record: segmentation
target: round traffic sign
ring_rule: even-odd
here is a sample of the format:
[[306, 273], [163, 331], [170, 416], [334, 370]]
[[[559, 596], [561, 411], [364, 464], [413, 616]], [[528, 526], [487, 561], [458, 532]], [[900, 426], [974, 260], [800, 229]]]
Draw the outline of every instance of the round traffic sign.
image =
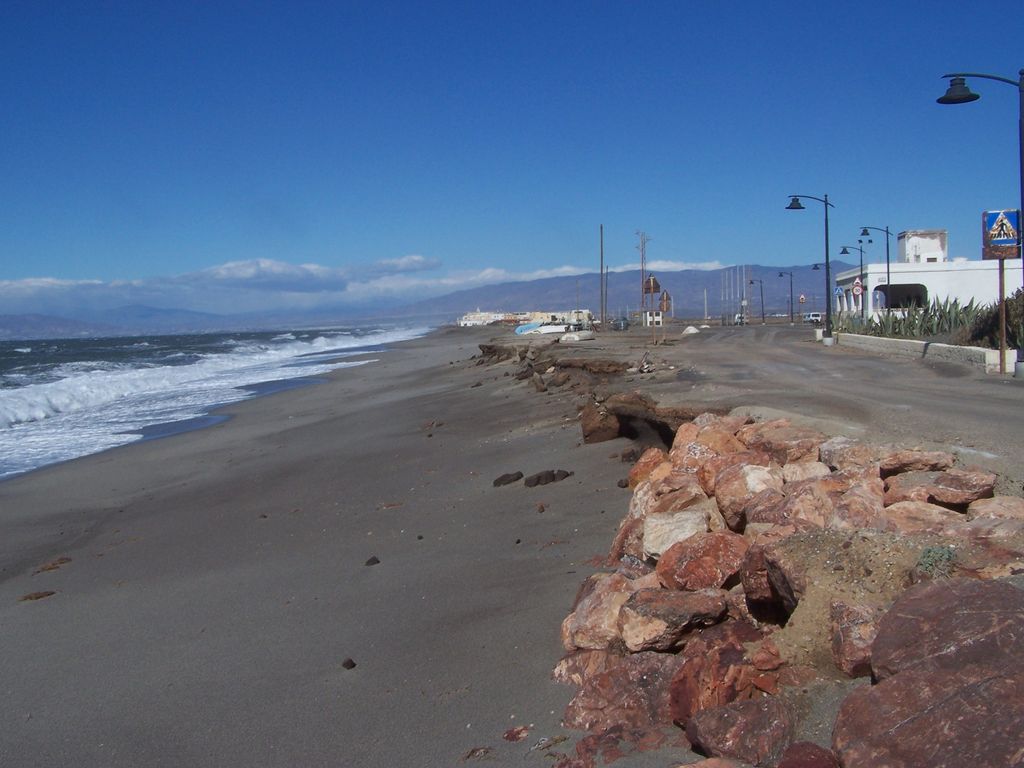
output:
[[855, 283], [852, 289], [852, 293], [857, 296], [861, 295], [863, 290], [861, 285], [859, 283]]

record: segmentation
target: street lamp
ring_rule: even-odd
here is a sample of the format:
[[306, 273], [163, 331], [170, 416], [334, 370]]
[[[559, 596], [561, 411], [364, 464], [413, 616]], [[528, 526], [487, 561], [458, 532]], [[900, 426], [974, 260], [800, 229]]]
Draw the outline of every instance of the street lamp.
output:
[[790, 279], [789, 294], [790, 292], [789, 301], [790, 319], [791, 325], [794, 324], [793, 280], [793, 272], [780, 271], [777, 277], [781, 277], [788, 275]]
[[[1022, 276], [1024, 276], [1024, 236], [1021, 232], [1022, 218], [1024, 218], [1024, 68], [1018, 71], [1018, 80], [989, 74], [971, 73], [948, 73], [941, 77], [950, 79], [950, 84], [945, 94], [936, 100], [941, 104], [960, 104], [978, 100], [980, 96], [972, 92], [966, 84], [965, 78], [974, 77], [1002, 82], [1017, 87], [1019, 99], [1018, 136], [1019, 171], [1019, 189], [1020, 205], [1017, 218], [1017, 247], [1022, 266]], [[1005, 304], [1002, 283], [1000, 289], [1000, 325], [1001, 329], [1000, 372], [1005, 374]], [[1000, 259], [1000, 276], [1002, 276], [1003, 259]], [[1018, 355], [1023, 351], [1019, 348]]]
[[832, 293], [829, 248], [829, 226], [828, 209], [835, 206], [829, 202], [827, 193], [823, 198], [806, 195], [791, 195], [791, 201], [786, 210], [805, 210], [800, 201], [801, 197], [822, 202], [824, 206], [824, 232], [825, 276], [826, 287], [825, 296], [825, 306], [826, 312], [824, 337], [831, 339], [832, 335], [831, 299]]
[[763, 279], [751, 278], [748, 283], [752, 286], [755, 282], [760, 284], [761, 315], [762, 319], [762, 325], [766, 325], [765, 315], [764, 294], [763, 283]]
[[[869, 237], [869, 230], [884, 232], [886, 236], [886, 275], [887, 279], [885, 296], [886, 300], [886, 311], [889, 312], [891, 305], [891, 287], [890, 264], [890, 239], [892, 235], [888, 227], [882, 228], [865, 226], [861, 228], [860, 237]], [[869, 243], [872, 242], [869, 238]]]
[[865, 303], [863, 298], [864, 294], [864, 277], [863, 272], [864, 250], [863, 246], [842, 246], [841, 248], [840, 255], [849, 255], [849, 247], [859, 251], [860, 257], [859, 276], [858, 278], [861, 282], [861, 294], [860, 299], [861, 317], [864, 318], [865, 310]]

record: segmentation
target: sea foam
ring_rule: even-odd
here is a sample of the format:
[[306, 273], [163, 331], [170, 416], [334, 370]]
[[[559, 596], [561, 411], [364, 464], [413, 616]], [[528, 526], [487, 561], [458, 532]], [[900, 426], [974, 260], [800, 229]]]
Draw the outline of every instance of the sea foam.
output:
[[[328, 332], [302, 340], [285, 333], [264, 343], [228, 339], [221, 352], [191, 356], [187, 364], [165, 364], [94, 361], [63, 363], [47, 372], [54, 379], [0, 390], [0, 478], [137, 440], [143, 427], [197, 418], [213, 408], [253, 396], [245, 387], [264, 382], [315, 376], [355, 363], [343, 359], [355, 350], [423, 335], [425, 328], [355, 334]], [[176, 359], [179, 353], [168, 349], [163, 359]]]

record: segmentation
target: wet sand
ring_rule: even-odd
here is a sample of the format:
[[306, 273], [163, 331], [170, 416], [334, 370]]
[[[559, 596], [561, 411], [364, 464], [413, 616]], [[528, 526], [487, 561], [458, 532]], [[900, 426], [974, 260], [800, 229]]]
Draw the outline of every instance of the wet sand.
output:
[[[558, 630], [593, 556], [605, 552], [629, 497], [614, 484], [628, 469], [611, 456], [625, 441], [583, 446], [570, 394], [539, 395], [505, 374], [509, 366], [474, 366], [467, 361], [490, 331], [449, 329], [371, 356], [377, 361], [332, 373], [326, 383], [263, 397], [224, 409], [232, 418], [205, 429], [131, 445], [0, 482], [0, 766], [456, 766], [469, 753], [500, 764], [550, 764], [533, 743], [564, 734], [559, 718], [573, 691], [548, 679], [561, 653]], [[501, 473], [560, 468], [576, 473], [562, 482], [534, 488], [491, 485]], [[520, 725], [530, 729], [521, 742], [505, 741], [503, 733]], [[23, 602], [25, 594], [53, 591], [50, 597]]]

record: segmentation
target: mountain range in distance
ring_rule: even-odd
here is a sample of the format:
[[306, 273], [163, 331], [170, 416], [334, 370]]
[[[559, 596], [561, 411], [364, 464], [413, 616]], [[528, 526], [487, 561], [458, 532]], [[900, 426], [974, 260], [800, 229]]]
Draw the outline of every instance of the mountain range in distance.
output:
[[[357, 324], [361, 322], [420, 321], [431, 323], [455, 322], [460, 315], [478, 309], [489, 311], [560, 311], [573, 308], [589, 308], [596, 316], [600, 309], [600, 281], [598, 273], [487, 285], [458, 291], [402, 305], [389, 304], [376, 311], [338, 307], [299, 312], [282, 310], [262, 313], [221, 314], [137, 305], [87, 312], [81, 311], [62, 316], [35, 314], [0, 315], [0, 340], [189, 333], [237, 330], [255, 330]], [[792, 275], [793, 312], [824, 311], [825, 273], [810, 266], [768, 267], [755, 265], [707, 270], [662, 271], [653, 273], [662, 288], [673, 297], [672, 315], [685, 318], [717, 317], [741, 311], [741, 299], [745, 296], [747, 314], [754, 317], [761, 313], [761, 292], [763, 288], [765, 315], [790, 313], [790, 271]], [[608, 273], [607, 313], [614, 318], [640, 307], [640, 270]], [[847, 263], [833, 261], [832, 275], [852, 267]], [[799, 304], [799, 295], [805, 295], [805, 304]]]
[[[789, 314], [791, 272], [794, 312], [824, 311], [825, 273], [810, 266], [768, 267], [753, 265], [745, 268], [729, 267], [716, 270], [659, 271], [653, 273], [662, 289], [671, 295], [674, 316], [684, 318], [715, 317], [740, 311], [742, 297], [747, 298], [746, 312], [752, 316], [760, 315], [762, 287], [765, 315]], [[452, 319], [466, 312], [478, 309], [497, 312], [559, 310], [585, 307], [597, 314], [600, 307], [600, 281], [598, 272], [576, 276], [553, 277], [529, 281], [503, 283], [462, 290], [410, 304], [396, 310], [393, 314], [451, 315]], [[639, 270], [609, 273], [607, 311], [612, 318], [640, 308], [641, 277]], [[832, 276], [851, 267], [848, 263], [832, 261]], [[802, 294], [806, 300], [801, 306], [798, 300]]]

